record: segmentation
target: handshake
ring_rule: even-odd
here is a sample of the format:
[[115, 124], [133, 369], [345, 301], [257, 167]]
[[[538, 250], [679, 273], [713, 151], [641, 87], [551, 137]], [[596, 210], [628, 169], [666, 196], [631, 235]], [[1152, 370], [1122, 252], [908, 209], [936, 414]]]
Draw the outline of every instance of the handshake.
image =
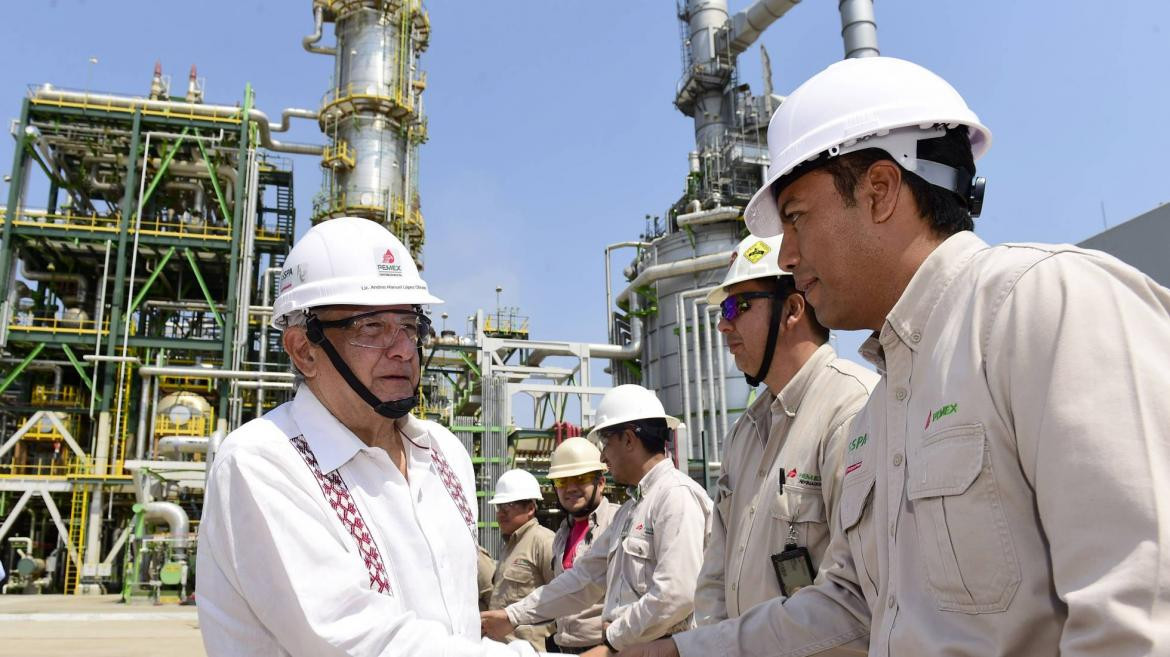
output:
[[[516, 629], [504, 610], [491, 610], [480, 613], [481, 621], [481, 631], [483, 635], [494, 640], [504, 642], [508, 636]], [[673, 641], [666, 639], [622, 650], [620, 656], [625, 657], [678, 657], [678, 652]], [[582, 655], [586, 657], [613, 657], [619, 654], [610, 650], [604, 645], [600, 645], [585, 651]], [[603, 632], [608, 629], [610, 623], [606, 622], [602, 627]]]

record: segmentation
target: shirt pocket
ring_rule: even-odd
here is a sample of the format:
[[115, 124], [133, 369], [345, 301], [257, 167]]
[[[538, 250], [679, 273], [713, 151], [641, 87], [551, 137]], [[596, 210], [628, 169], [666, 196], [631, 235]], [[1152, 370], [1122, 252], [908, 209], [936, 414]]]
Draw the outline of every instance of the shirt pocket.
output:
[[502, 573], [498, 588], [499, 596], [505, 605], [520, 600], [537, 587], [534, 576], [535, 570], [534, 564], [526, 560], [518, 559], [508, 564]]
[[925, 437], [915, 458], [908, 462], [907, 496], [915, 518], [921, 557], [925, 566], [930, 591], [940, 610], [973, 613], [998, 612], [1005, 610], [1019, 585], [1021, 574], [992, 466], [983, 424], [976, 423], [953, 427]]
[[872, 504], [876, 475], [876, 471], [871, 467], [847, 474], [843, 484], [839, 505], [842, 527], [847, 539], [858, 581], [871, 608], [877, 598], [878, 580], [877, 574], [878, 558], [876, 541], [881, 537], [874, 532]]
[[649, 541], [635, 536], [628, 536], [622, 542], [622, 550], [626, 567], [624, 573], [627, 585], [639, 596], [644, 595], [648, 590], [653, 571], [653, 558], [652, 547]]
[[776, 494], [773, 504], [773, 517], [778, 523], [780, 548], [786, 543], [792, 524], [796, 527], [796, 541], [798, 545], [808, 546], [808, 524], [812, 523], [822, 525], [826, 523], [825, 505], [819, 491], [792, 486], [785, 486], [782, 494]]

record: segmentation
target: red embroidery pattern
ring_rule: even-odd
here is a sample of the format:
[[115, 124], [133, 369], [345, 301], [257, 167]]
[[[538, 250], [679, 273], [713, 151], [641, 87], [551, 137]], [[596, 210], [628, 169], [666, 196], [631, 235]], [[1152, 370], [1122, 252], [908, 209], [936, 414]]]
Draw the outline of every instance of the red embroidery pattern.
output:
[[344, 481], [336, 470], [323, 474], [313, 452], [302, 436], [290, 438], [292, 444], [298, 451], [317, 480], [325, 497], [355, 541], [369, 573], [371, 588], [381, 593], [392, 595], [391, 587], [380, 552], [368, 530], [360, 511], [355, 504]]
[[444, 485], [453, 501], [459, 510], [471, 534], [473, 542], [478, 542], [475, 519], [462, 491], [459, 480], [436, 445], [431, 450], [432, 460]]

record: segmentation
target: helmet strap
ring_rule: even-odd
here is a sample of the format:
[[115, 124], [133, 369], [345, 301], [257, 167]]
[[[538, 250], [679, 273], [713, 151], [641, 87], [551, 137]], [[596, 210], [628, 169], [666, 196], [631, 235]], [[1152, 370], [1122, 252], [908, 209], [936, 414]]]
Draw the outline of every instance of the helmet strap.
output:
[[306, 322], [306, 334], [310, 341], [323, 349], [333, 366], [356, 394], [380, 415], [395, 420], [407, 415], [419, 402], [419, 385], [416, 386], [414, 395], [401, 399], [382, 402], [357, 378], [348, 365], [325, 335], [317, 317], [310, 315]]
[[782, 306], [785, 300], [778, 296], [771, 299], [772, 305], [768, 335], [765, 347], [764, 358], [759, 370], [754, 376], [745, 373], [745, 380], [751, 387], [757, 387], [766, 378], [772, 362], [779, 331]]

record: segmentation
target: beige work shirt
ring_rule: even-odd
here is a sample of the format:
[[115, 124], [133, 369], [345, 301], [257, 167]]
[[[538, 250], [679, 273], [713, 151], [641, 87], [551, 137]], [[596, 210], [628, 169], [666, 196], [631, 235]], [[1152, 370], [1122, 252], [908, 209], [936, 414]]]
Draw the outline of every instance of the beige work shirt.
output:
[[[602, 625], [603, 595], [598, 595], [594, 604], [581, 612], [556, 618], [556, 633], [554, 637], [557, 646], [579, 648], [590, 647], [602, 644]], [[620, 506], [602, 497], [596, 509], [588, 517], [588, 529], [577, 545], [574, 556], [574, 563], [589, 551], [591, 545], [606, 531]], [[553, 566], [554, 578], [564, 572], [563, 559], [573, 523], [573, 518], [566, 518], [559, 526], [553, 541]]]
[[814, 569], [818, 568], [829, 541], [829, 523], [837, 503], [842, 470], [841, 462], [851, 420], [863, 406], [879, 377], [856, 363], [839, 359], [830, 344], [821, 345], [776, 396], [765, 391], [739, 419], [727, 441], [716, 488], [712, 526], [695, 595], [695, 616], [697, 625], [708, 625], [737, 615], [761, 602], [782, 595], [770, 556], [782, 552], [789, 541], [809, 550]]
[[606, 632], [610, 644], [619, 650], [693, 627], [694, 590], [708, 530], [712, 502], [704, 490], [666, 458], [648, 471], [636, 487], [630, 487], [631, 498], [620, 507], [611, 524], [586, 554], [577, 556], [573, 567], [506, 610], [513, 624], [536, 623], [584, 610], [604, 594], [603, 621], [611, 623]]
[[[523, 598], [537, 588], [553, 580], [552, 555], [553, 531], [541, 526], [534, 517], [508, 537], [492, 579], [493, 585], [489, 609], [494, 610], [503, 609], [510, 604]], [[518, 639], [528, 641], [540, 653], [546, 649], [545, 640], [551, 633], [551, 627], [546, 624], [517, 628], [513, 634], [506, 637], [506, 642]]]
[[489, 610], [492, 593], [494, 588], [493, 583], [494, 576], [496, 569], [496, 563], [491, 557], [487, 550], [481, 546], [477, 545], [478, 550], [477, 565], [477, 582], [479, 593], [479, 606], [481, 611]]
[[785, 601], [769, 601], [735, 619], [674, 637], [682, 655], [803, 654], [867, 636], [870, 656], [917, 655], [1044, 657], [1170, 655], [1170, 292], [1107, 254], [1058, 245], [987, 245], [969, 231], [951, 236], [924, 261], [881, 328], [861, 349], [885, 374], [855, 423], [846, 453], [838, 523], [818, 582]]

